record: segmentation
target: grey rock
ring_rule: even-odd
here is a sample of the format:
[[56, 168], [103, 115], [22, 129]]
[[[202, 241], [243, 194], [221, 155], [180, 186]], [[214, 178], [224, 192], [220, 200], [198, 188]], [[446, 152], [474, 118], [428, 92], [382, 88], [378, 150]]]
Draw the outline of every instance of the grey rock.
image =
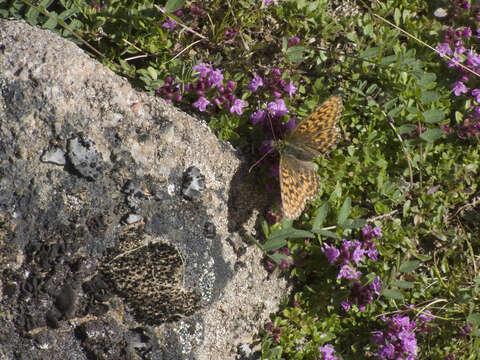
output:
[[182, 189], [182, 193], [186, 198], [191, 200], [193, 199], [197, 199], [201, 196], [201, 192], [205, 187], [205, 177], [197, 167], [191, 166], [185, 171], [183, 178]]
[[103, 161], [101, 153], [96, 151], [93, 141], [83, 134], [80, 135], [68, 140], [68, 149], [67, 156], [73, 166], [78, 173], [89, 180], [97, 180], [103, 175]]
[[[254, 236], [267, 202], [248, 178], [248, 162], [241, 159], [229, 145], [219, 141], [204, 123], [181, 112], [157, 97], [134, 90], [129, 83], [91, 58], [75, 45], [47, 31], [34, 28], [24, 23], [0, 19], [0, 204], [0, 287], [5, 295], [0, 298], [0, 357], [5, 359], [24, 358], [48, 358], [52, 360], [99, 358], [110, 359], [132, 358], [147, 359], [235, 359], [239, 344], [250, 344], [289, 290], [285, 279], [269, 275], [262, 266], [262, 252], [248, 241], [247, 232]], [[67, 150], [67, 162], [63, 168], [39, 161], [39, 155], [51, 146]], [[200, 196], [188, 202], [181, 191], [185, 171], [192, 163], [199, 169], [190, 175]], [[126, 225], [123, 218], [134, 212], [144, 220]]]
[[58, 148], [48, 149], [43, 155], [42, 154], [41, 161], [58, 165], [65, 165], [66, 163], [65, 152], [62, 150]]
[[125, 223], [128, 224], [133, 224], [142, 220], [142, 216], [140, 215], [131, 213], [130, 215], [129, 213], [125, 219]]

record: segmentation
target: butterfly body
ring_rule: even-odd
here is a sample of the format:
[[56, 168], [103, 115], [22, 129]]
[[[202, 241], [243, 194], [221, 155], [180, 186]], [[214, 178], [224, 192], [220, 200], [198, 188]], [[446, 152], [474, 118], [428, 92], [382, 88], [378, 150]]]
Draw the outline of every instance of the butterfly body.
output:
[[309, 116], [301, 121], [295, 129], [283, 140], [277, 141], [275, 146], [280, 154], [280, 162], [279, 167], [281, 194], [284, 216], [289, 219], [296, 219], [304, 209], [307, 201], [314, 200], [319, 190], [319, 184], [317, 172], [319, 166], [311, 161], [328, 150], [336, 141], [338, 137], [338, 131], [336, 124], [340, 116], [342, 108], [342, 99], [337, 96], [332, 96], [323, 103]]

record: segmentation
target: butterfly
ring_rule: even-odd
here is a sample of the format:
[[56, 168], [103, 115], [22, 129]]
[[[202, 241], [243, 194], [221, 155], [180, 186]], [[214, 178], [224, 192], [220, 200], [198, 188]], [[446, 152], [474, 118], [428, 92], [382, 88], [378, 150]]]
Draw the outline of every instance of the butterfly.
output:
[[343, 107], [341, 96], [331, 96], [313, 111], [314, 112], [300, 122], [297, 127], [282, 140], [278, 140], [275, 145], [280, 154], [279, 170], [281, 195], [284, 215], [287, 219], [294, 220], [302, 213], [307, 202], [315, 199], [319, 189], [319, 182], [317, 172], [319, 166], [312, 161], [322, 153], [326, 152], [337, 140], [339, 132], [336, 126]]

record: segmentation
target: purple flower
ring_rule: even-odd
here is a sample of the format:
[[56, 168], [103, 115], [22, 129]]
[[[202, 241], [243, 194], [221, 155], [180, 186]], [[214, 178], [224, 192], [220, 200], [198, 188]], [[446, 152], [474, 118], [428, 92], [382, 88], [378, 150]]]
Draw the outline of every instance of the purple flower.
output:
[[471, 66], [477, 67], [480, 66], [480, 55], [479, 55], [472, 51], [468, 51], [466, 55], [467, 59], [466, 63]]
[[447, 43], [443, 43], [439, 45], [438, 45], [435, 49], [440, 52], [440, 57], [445, 57], [443, 56], [447, 55], [451, 56], [453, 53], [451, 49], [449, 44]]
[[480, 89], [474, 89], [471, 91], [471, 95], [474, 96], [477, 103], [480, 103]]
[[167, 21], [162, 24], [162, 27], [170, 31], [176, 28], [178, 24], [176, 21], [169, 17], [165, 20]]
[[248, 85], [247, 85], [252, 92], [255, 92], [258, 88], [264, 86], [262, 78], [256, 74], [255, 73], [254, 77]]
[[370, 287], [374, 292], [375, 294], [380, 295], [380, 292], [382, 288], [383, 284], [380, 277], [377, 275], [373, 281], [370, 285]]
[[255, 125], [260, 122], [262, 124], [266, 117], [266, 113], [264, 110], [260, 110], [260, 109], [250, 115], [250, 117], [252, 120], [253, 125]]
[[432, 316], [430, 311], [428, 310], [425, 311], [425, 312], [419, 315], [419, 319], [422, 323], [426, 323], [426, 322], [434, 320], [434, 316]]
[[455, 48], [455, 54], [456, 54], [460, 55], [466, 52], [466, 48], [462, 45]]
[[366, 249], [367, 247], [367, 257], [374, 261], [377, 261], [378, 257], [378, 253], [375, 247], [375, 243], [372, 241], [367, 241], [365, 244]]
[[383, 235], [382, 234], [381, 229], [378, 227], [373, 228], [369, 225], [367, 224], [362, 231], [362, 235], [365, 240], [370, 240], [374, 238], [379, 239], [381, 239]]
[[366, 251], [361, 246], [361, 244], [357, 239], [354, 244], [354, 250], [351, 257], [352, 259], [355, 263], [358, 266], [360, 262], [362, 262], [364, 255]]
[[330, 344], [326, 344], [323, 346], [319, 346], [318, 350], [319, 348], [321, 355], [322, 356], [318, 359], [325, 360], [338, 360], [339, 358], [335, 356], [333, 356], [335, 352], [335, 349]]
[[290, 83], [284, 87], [284, 90], [289, 94], [290, 98], [296, 93], [297, 89], [292, 81], [290, 81]]
[[367, 305], [373, 301], [373, 297], [368, 287], [363, 287], [359, 281], [355, 281], [350, 291], [349, 300], [349, 304], [356, 304], [360, 311], [364, 311]]
[[470, 37], [472, 35], [472, 31], [470, 27], [465, 27], [467, 28], [463, 29], [462, 34], [464, 37]]
[[193, 69], [199, 72], [201, 78], [205, 78], [209, 73], [211, 70], [211, 66], [207, 64], [203, 63], [200, 63], [200, 64], [193, 66]]
[[248, 103], [240, 99], [235, 99], [233, 104], [230, 108], [230, 113], [236, 113], [240, 116], [243, 112], [243, 106], [244, 108], [247, 104]]
[[264, 0], [265, 7], [268, 7], [273, 1], [274, 0]]
[[294, 117], [293, 117], [289, 119], [289, 120], [285, 125], [285, 130], [292, 131], [296, 128], [296, 122]]
[[322, 251], [327, 257], [328, 262], [331, 264], [333, 264], [339, 256], [340, 254], [340, 252], [336, 247], [328, 245], [329, 244], [324, 244], [321, 249], [322, 249]]
[[289, 111], [287, 108], [283, 99], [277, 99], [273, 102], [271, 102], [267, 104], [267, 108], [270, 113], [274, 116], [278, 117], [282, 117], [284, 115], [289, 113]]
[[373, 229], [373, 233], [376, 239], [381, 239], [383, 235], [382, 234], [381, 229], [378, 227], [374, 227]]
[[452, 130], [448, 124], [444, 124], [446, 125], [441, 125], [442, 130], [447, 134], [450, 134]]
[[205, 97], [201, 96], [197, 101], [193, 103], [193, 106], [199, 110], [199, 111], [203, 112], [206, 110], [206, 106], [210, 105], [210, 101], [208, 101]]
[[228, 42], [234, 39], [238, 33], [238, 30], [237, 30], [232, 27], [227, 27], [224, 32], [224, 38], [226, 42]]
[[360, 277], [362, 273], [351, 266], [349, 265], [343, 265], [341, 268], [337, 277], [337, 279], [345, 278], [350, 280], [359, 278]]
[[291, 47], [299, 44], [300, 43], [300, 39], [296, 36], [294, 37], [289, 39], [287, 45], [287, 47]]
[[464, 85], [464, 83], [460, 81], [456, 81], [456, 82], [452, 84], [452, 89], [455, 95], [455, 96], [459, 96], [468, 92], [468, 88]]
[[351, 308], [351, 304], [347, 301], [342, 301], [341, 304], [342, 308], [346, 311], [348, 312]]
[[399, 359], [414, 360], [418, 351], [417, 342], [415, 333], [416, 325], [415, 321], [411, 321], [407, 316], [396, 315], [389, 319], [385, 319], [386, 323], [386, 327], [385, 332], [381, 331], [375, 331], [371, 339], [371, 343], [375, 345], [376, 349], [376, 355], [378, 359]]
[[462, 60], [458, 54], [455, 54], [452, 59], [447, 61], [447, 67], [451, 68], [455, 68], [460, 66], [457, 64], [462, 62]]
[[222, 70], [218, 69], [216, 70], [214, 70], [210, 71], [208, 80], [208, 84], [211, 86], [216, 85], [217, 87], [221, 87], [222, 86], [223, 78]]

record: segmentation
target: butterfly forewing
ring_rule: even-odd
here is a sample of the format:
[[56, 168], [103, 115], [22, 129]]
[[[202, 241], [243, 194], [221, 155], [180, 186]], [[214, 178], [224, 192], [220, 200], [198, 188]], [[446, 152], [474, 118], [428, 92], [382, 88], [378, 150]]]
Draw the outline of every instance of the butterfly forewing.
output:
[[313, 158], [329, 149], [336, 141], [338, 137], [338, 131], [336, 126], [342, 110], [342, 99], [337, 96], [332, 96], [314, 110], [314, 112], [306, 118], [300, 122], [293, 132], [288, 136], [287, 141], [288, 142], [304, 148], [306, 150], [312, 152]]

